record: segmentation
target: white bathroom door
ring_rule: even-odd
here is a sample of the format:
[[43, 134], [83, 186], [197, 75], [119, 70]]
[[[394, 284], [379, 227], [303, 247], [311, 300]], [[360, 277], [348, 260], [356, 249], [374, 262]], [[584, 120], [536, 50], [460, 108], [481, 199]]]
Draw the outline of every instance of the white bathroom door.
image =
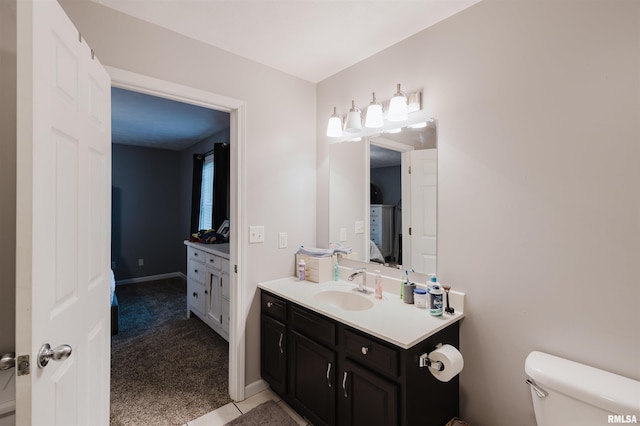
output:
[[410, 219], [411, 234], [410, 239], [410, 264], [416, 271], [431, 274], [436, 274], [437, 194], [437, 149], [411, 150], [410, 155], [411, 172], [410, 179], [411, 204]]
[[[109, 425], [110, 336], [110, 283], [109, 279], [111, 184], [110, 78], [56, 0], [18, 0], [17, 5], [17, 142], [16, 353], [18, 360], [16, 383], [16, 419], [18, 425]], [[39, 366], [38, 355], [44, 343], [54, 348], [69, 344], [71, 352], [60, 349], [44, 367]]]

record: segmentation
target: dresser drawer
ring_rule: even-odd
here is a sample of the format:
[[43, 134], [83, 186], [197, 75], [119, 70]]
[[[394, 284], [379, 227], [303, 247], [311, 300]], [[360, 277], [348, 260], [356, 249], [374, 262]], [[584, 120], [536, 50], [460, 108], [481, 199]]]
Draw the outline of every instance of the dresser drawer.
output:
[[297, 331], [302, 334], [307, 336], [318, 342], [335, 347], [337, 341], [336, 336], [337, 336], [335, 323], [323, 317], [292, 305], [291, 310], [289, 323], [292, 329]]
[[188, 263], [188, 278], [198, 282], [204, 284], [205, 278], [206, 273], [204, 264], [201, 263], [195, 260], [191, 259]]
[[267, 293], [263, 291], [261, 294], [261, 312], [270, 316], [282, 322], [286, 322], [286, 309], [287, 305], [285, 301], [277, 297]]
[[344, 331], [344, 339], [345, 349], [347, 356], [363, 365], [381, 373], [397, 377], [398, 373], [398, 366], [399, 358], [397, 350], [346, 328]]
[[204, 286], [198, 283], [191, 281], [189, 281], [187, 285], [187, 297], [189, 309], [201, 315], [204, 315], [205, 309], [205, 303], [206, 297], [205, 290]]
[[190, 247], [187, 247], [188, 260], [192, 260], [196, 261], [200, 263], [204, 263], [205, 261], [205, 252], [202, 251], [189, 246]]
[[207, 253], [206, 254], [206, 258], [205, 256], [207, 268], [208, 267], [216, 269], [221, 269], [221, 264], [222, 258], [218, 256]]

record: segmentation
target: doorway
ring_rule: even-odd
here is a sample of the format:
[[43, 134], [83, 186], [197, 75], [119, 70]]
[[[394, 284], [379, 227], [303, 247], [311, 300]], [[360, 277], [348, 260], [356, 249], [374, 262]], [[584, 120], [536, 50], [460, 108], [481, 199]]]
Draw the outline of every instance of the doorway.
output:
[[244, 196], [245, 192], [244, 163], [246, 106], [244, 102], [198, 89], [169, 82], [111, 67], [106, 67], [112, 79], [112, 86], [173, 100], [230, 113], [230, 170], [230, 194], [229, 198], [230, 222], [229, 238], [230, 244], [230, 261], [231, 267], [230, 284], [229, 375], [229, 396], [236, 401], [243, 401], [245, 394], [245, 342], [244, 338], [245, 320], [239, 313], [243, 311], [245, 305], [244, 294], [244, 231]]

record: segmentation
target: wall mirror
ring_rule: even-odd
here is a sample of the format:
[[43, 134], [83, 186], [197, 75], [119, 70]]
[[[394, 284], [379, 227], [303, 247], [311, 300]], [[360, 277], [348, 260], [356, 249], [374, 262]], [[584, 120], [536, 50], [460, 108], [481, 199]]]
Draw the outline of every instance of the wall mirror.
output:
[[330, 242], [353, 248], [352, 259], [380, 266], [405, 269], [424, 274], [436, 274], [437, 220], [437, 132], [434, 124], [421, 128], [403, 127], [400, 132], [378, 134], [356, 141], [348, 141], [332, 144], [330, 148], [330, 199], [329, 216]]

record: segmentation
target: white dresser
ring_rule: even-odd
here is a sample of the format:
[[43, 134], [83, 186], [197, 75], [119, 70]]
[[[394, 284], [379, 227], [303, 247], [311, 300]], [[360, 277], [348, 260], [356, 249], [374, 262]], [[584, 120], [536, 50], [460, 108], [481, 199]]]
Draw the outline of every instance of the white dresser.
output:
[[378, 247], [382, 254], [386, 258], [393, 255], [393, 243], [394, 239], [393, 230], [394, 205], [370, 204], [370, 238]]
[[229, 275], [230, 271], [229, 244], [204, 244], [185, 241], [184, 243], [187, 247], [187, 316], [190, 317], [191, 313], [195, 314], [219, 334], [228, 341], [229, 337]]

